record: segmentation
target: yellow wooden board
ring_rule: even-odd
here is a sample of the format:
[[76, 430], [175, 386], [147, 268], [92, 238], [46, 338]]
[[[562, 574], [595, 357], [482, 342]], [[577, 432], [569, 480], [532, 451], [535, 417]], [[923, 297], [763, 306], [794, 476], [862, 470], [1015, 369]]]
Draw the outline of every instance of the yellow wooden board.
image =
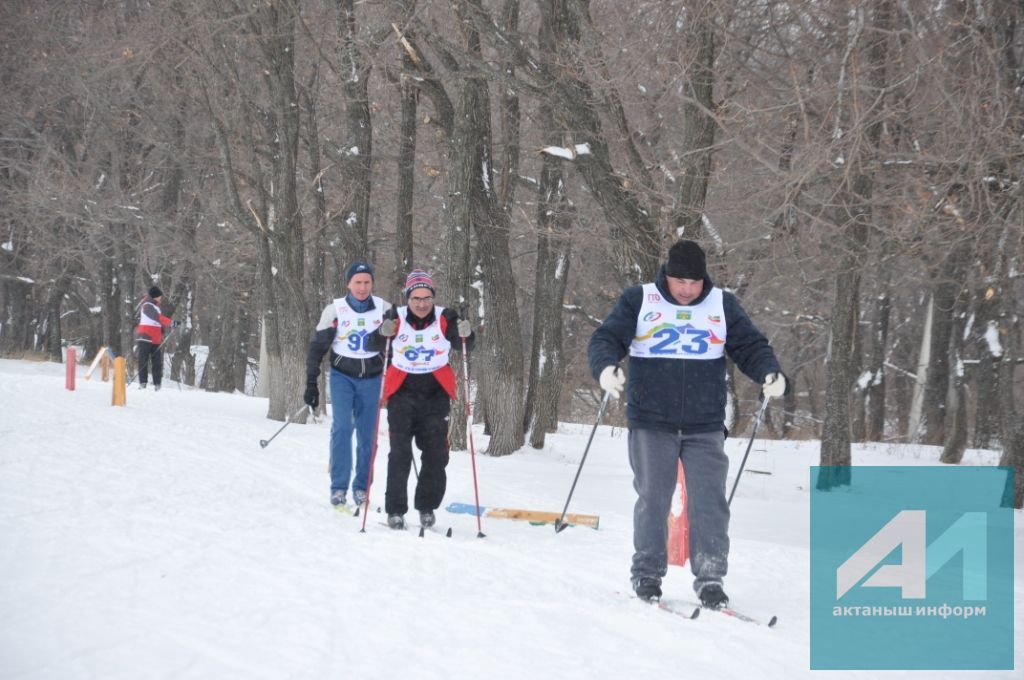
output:
[[[536, 523], [553, 523], [561, 517], [561, 513], [520, 509], [492, 508], [485, 511], [484, 516], [492, 518], [498, 518], [524, 520]], [[586, 526], [597, 529], [599, 524], [599, 516], [593, 515], [567, 513], [564, 520], [569, 525], [575, 525]]]

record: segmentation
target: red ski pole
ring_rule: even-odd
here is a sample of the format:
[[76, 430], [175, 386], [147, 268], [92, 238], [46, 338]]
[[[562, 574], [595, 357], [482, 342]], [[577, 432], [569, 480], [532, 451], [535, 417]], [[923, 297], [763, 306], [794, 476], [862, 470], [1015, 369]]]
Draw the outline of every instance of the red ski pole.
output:
[[390, 353], [391, 335], [386, 340], [383, 369], [381, 377], [381, 386], [380, 390], [375, 421], [374, 436], [371, 451], [371, 456], [369, 474], [367, 483], [366, 496], [363, 509], [363, 519], [360, 533], [365, 533], [365, 529], [368, 513], [369, 515], [370, 496], [374, 475], [374, 463], [378, 447], [380, 415], [382, 409], [384, 398], [385, 381], [390, 359]]
[[479, 499], [476, 467], [475, 464], [475, 450], [472, 429], [472, 415], [470, 403], [470, 385], [468, 377], [468, 354], [466, 348], [466, 337], [461, 337], [463, 358], [463, 370], [467, 427], [466, 425], [467, 434], [471, 456], [471, 461], [478, 528], [477, 538], [482, 538], [486, 536], [482, 531], [481, 521], [480, 517], [481, 513]]

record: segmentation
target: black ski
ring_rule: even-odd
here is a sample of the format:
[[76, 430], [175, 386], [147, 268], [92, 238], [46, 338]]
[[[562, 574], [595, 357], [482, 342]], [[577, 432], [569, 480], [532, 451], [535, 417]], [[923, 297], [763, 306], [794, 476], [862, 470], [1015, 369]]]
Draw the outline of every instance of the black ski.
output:
[[661, 601], [652, 601], [652, 604], [656, 604], [660, 610], [691, 620], [697, 619], [701, 611], [701, 607], [694, 607], [692, 609], [680, 609], [673, 606], [667, 602]]
[[[449, 538], [452, 536], [452, 528], [450, 527], [446, 530], [442, 531], [439, 527], [434, 526], [429, 528], [429, 532], [441, 534], [442, 533]], [[423, 538], [428, 528], [420, 525], [410, 525], [408, 524], [399, 531], [404, 531], [411, 527], [419, 528], [418, 536]], [[379, 524], [390, 529], [391, 528], [387, 523], [382, 521]]]
[[777, 623], [778, 617], [773, 615], [767, 622], [761, 619], [753, 617], [730, 607], [726, 607], [717, 609], [705, 607], [703, 609], [708, 609], [739, 620], [752, 624], [765, 626], [772, 629]]
[[[651, 601], [640, 600], [647, 604], [656, 605], [659, 610], [684, 618], [693, 620], [698, 618], [701, 611], [705, 609], [731, 617], [747, 623], [774, 628], [778, 621], [778, 617], [773, 615], [768, 621], [753, 617], [730, 607], [715, 609], [704, 607], [684, 601], [674, 600], [660, 600], [656, 599]], [[630, 596], [639, 600], [636, 596]]]
[[[441, 529], [435, 526], [429, 527], [425, 527], [421, 525], [412, 525], [419, 527], [419, 537], [424, 537], [426, 531], [428, 530], [434, 533], [442, 533]], [[450, 526], [445, 532], [444, 530], [444, 535], [449, 538], [452, 536], [452, 529]]]
[[696, 606], [691, 608], [687, 603], [681, 603], [682, 606], [674, 606], [671, 602], [663, 601], [658, 599], [646, 600], [641, 599], [632, 593], [629, 597], [645, 604], [653, 606], [660, 610], [686, 619], [693, 620], [699, 617], [701, 608]]

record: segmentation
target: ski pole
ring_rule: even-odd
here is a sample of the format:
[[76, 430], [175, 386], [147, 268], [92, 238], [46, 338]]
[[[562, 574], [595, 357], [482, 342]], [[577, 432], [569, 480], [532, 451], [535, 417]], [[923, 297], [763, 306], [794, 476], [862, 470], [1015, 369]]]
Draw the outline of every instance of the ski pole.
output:
[[[392, 336], [388, 336], [383, 356], [384, 360], [375, 422], [367, 487], [363, 508], [363, 518], [360, 533], [365, 533], [367, 517], [369, 513], [370, 497], [374, 475], [374, 464], [378, 448], [380, 415], [383, 406], [385, 382], [390, 360], [390, 349]], [[355, 511], [358, 516], [359, 507]]]
[[470, 385], [468, 375], [468, 355], [466, 347], [466, 337], [461, 338], [462, 345], [463, 363], [462, 362], [464, 383], [466, 412], [467, 423], [466, 427], [471, 457], [471, 461], [478, 528], [477, 538], [482, 538], [486, 536], [482, 531], [480, 515], [481, 515], [476, 468], [475, 463], [475, 449], [472, 430], [473, 421], [470, 400]]
[[573, 494], [592, 442], [598, 426], [602, 419], [610, 398], [611, 393], [606, 391], [602, 399], [596, 421], [592, 429], [581, 460], [560, 518], [555, 523], [555, 531], [558, 533], [565, 529], [568, 525], [564, 520]]
[[296, 418], [304, 411], [309, 408], [308, 404], [304, 406], [287, 418], [284, 424], [268, 439], [259, 441], [261, 448], [265, 448]]
[[769, 400], [769, 397], [765, 396], [757, 413], [755, 419], [752, 433], [731, 490], [728, 499], [727, 505], [731, 506], [732, 499], [737, 487], [759, 426], [761, 420]]

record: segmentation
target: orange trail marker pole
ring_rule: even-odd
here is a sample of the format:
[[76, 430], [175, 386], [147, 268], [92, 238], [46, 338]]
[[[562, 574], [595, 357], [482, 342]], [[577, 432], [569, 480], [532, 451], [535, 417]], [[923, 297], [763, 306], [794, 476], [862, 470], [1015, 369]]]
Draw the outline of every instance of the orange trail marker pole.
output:
[[112, 395], [112, 406], [126, 406], [126, 367], [124, 357], [117, 357], [114, 361], [114, 375]]

